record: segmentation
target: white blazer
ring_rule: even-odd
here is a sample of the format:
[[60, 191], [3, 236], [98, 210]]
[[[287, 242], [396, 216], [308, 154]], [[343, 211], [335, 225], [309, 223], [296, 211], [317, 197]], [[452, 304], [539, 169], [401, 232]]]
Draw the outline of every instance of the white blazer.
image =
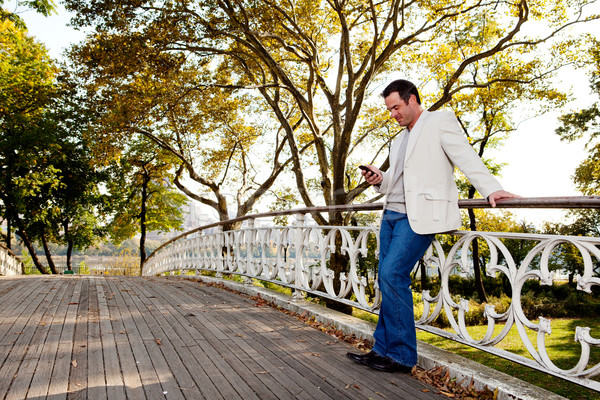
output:
[[[453, 112], [445, 111], [428, 112], [423, 111], [410, 133], [407, 146], [404, 164], [404, 185], [407, 214], [411, 228], [418, 234], [431, 234], [457, 229], [462, 225], [458, 204], [458, 192], [454, 178], [454, 170], [455, 166], [461, 170], [484, 198], [496, 191], [502, 190], [502, 186], [490, 173], [464, 135]], [[405, 133], [394, 139], [390, 152], [390, 169], [384, 173], [381, 185], [376, 191], [386, 194], [385, 201], [386, 205], [392, 179], [391, 173], [395, 168], [398, 157], [398, 151]]]

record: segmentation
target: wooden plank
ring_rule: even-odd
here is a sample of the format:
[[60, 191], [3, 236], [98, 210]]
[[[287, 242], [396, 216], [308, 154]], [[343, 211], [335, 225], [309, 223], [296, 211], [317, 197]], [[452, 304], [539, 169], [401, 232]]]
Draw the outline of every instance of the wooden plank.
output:
[[[156, 330], [155, 336], [161, 338], [162, 344], [161, 349], [167, 360], [186, 398], [194, 399], [201, 398], [207, 398], [214, 399], [223, 398], [209, 378], [202, 366], [190, 351], [188, 345], [194, 340], [181, 328], [181, 324], [190, 325], [184, 317], [175, 311], [174, 306], [166, 302], [160, 296], [162, 290], [157, 290], [157, 286], [140, 285], [143, 281], [137, 279], [128, 281], [129, 286], [138, 293], [144, 293], [139, 298], [155, 321], [152, 325]], [[183, 332], [185, 339], [181, 338], [176, 329]], [[171, 355], [177, 355], [176, 359], [166, 355]]]
[[104, 286], [105, 282], [100, 285], [97, 285], [100, 326], [100, 334], [102, 341], [102, 345], [105, 367], [105, 371], [107, 398], [113, 400], [126, 399], [124, 384], [122, 376], [125, 371], [121, 369], [115, 339], [115, 333], [112, 325], [107, 303], [106, 294]]
[[[260, 389], [249, 385], [245, 380], [246, 376], [240, 376], [238, 372], [232, 368], [232, 367], [213, 346], [209, 338], [227, 338], [227, 336], [219, 332], [215, 332], [215, 326], [204, 318], [203, 321], [207, 322], [203, 325], [198, 322], [198, 318], [203, 312], [202, 305], [197, 305], [188, 301], [179, 305], [186, 310], [186, 319], [200, 335], [204, 339], [196, 341], [211, 363], [215, 366], [213, 367], [228, 380], [231, 386], [236, 391], [233, 393], [229, 393], [226, 398], [234, 398], [255, 399], [259, 398], [255, 392]], [[160, 294], [165, 292], [164, 288]], [[221, 390], [220, 386], [217, 387]]]
[[[275, 320], [266, 326], [258, 317], [256, 323], [251, 325], [257, 328], [258, 332], [271, 330], [271, 326], [278, 326], [282, 337], [270, 337], [269, 342], [273, 345], [280, 346], [284, 353], [300, 354], [302, 356], [299, 360], [308, 368], [321, 376], [340, 391], [344, 389], [345, 395], [350, 395], [347, 389], [356, 389], [358, 395], [375, 398], [395, 397], [405, 399], [428, 398], [427, 394], [420, 390], [426, 387], [408, 375], [382, 373], [352, 362], [345, 357], [345, 352], [357, 350], [321, 332], [303, 324], [298, 326], [293, 330], [282, 330], [281, 327], [289, 323], [289, 316], [279, 313]], [[299, 335], [303, 338], [298, 340]]]
[[121, 315], [115, 296], [114, 288], [111, 288], [108, 282], [104, 282], [104, 289], [115, 336], [115, 342], [120, 365], [123, 376], [124, 388], [126, 393], [126, 397], [131, 400], [138, 400], [146, 399], [142, 382], [137, 366], [135, 358], [129, 340], [127, 331], [122, 320], [128, 315]]
[[35, 310], [40, 303], [43, 296], [48, 293], [40, 291], [44, 281], [28, 281], [20, 279], [19, 281], [20, 285], [15, 287], [9, 294], [9, 298], [2, 305], [0, 312], [0, 366], [4, 363], [7, 357], [10, 353], [16, 340], [15, 334], [9, 332], [20, 332], [27, 322], [27, 318], [31, 312], [30, 310]]
[[[51, 291], [45, 291], [44, 294], [39, 296], [40, 301], [37, 308], [31, 313], [31, 317], [28, 322], [28, 328], [35, 331], [29, 342], [27, 350], [20, 365], [14, 365], [18, 369], [9, 377], [0, 377], [0, 384], [10, 384], [10, 387], [4, 398], [9, 399], [20, 400], [26, 398], [27, 393], [38, 363], [41, 356], [45, 341], [53, 320], [49, 305], [58, 304], [58, 300], [54, 300], [61, 296], [58, 290]], [[43, 291], [48, 288], [42, 286], [38, 286], [32, 281], [29, 282], [21, 281], [23, 292], [27, 292], [27, 288], [34, 287]], [[12, 353], [10, 359], [18, 355]], [[4, 388], [1, 388], [0, 393], [4, 393]], [[13, 379], [12, 383], [9, 379]]]
[[[204, 334], [207, 339], [232, 368], [239, 375], [250, 385], [261, 399], [288, 399], [295, 398], [295, 394], [303, 391], [294, 383], [287, 379], [279, 381], [272, 376], [270, 371], [266, 369], [248, 356], [243, 348], [246, 345], [239, 346], [235, 339], [239, 339], [241, 335], [240, 330], [233, 332], [225, 325], [219, 317], [231, 312], [232, 308], [227, 305], [219, 305], [219, 311], [224, 314], [217, 313], [211, 316], [211, 324], [208, 323], [208, 319], [202, 313], [198, 317], [202, 327], [207, 327], [209, 332], [213, 333], [215, 328], [219, 334], [212, 335]], [[229, 301], [236, 303], [236, 298], [229, 297]]]
[[106, 386], [106, 382], [104, 374], [106, 366], [104, 363], [102, 348], [102, 340], [100, 334], [100, 328], [98, 294], [99, 277], [90, 277], [90, 284], [88, 310], [88, 328], [87, 375], [87, 394], [89, 399], [99, 399], [97, 400], [107, 399]]
[[22, 282], [25, 277], [21, 276], [17, 277], [12, 276], [10, 277], [0, 276], [0, 304], [3, 304], [8, 301], [12, 300], [12, 296], [11, 294], [16, 288], [20, 288], [24, 284]]
[[57, 353], [66, 313], [66, 307], [63, 307], [66, 299], [70, 299], [73, 293], [75, 285], [66, 284], [62, 285], [60, 278], [55, 280], [55, 286], [60, 291], [55, 300], [48, 308], [47, 312], [52, 313], [52, 321], [43, 346], [41, 355], [31, 382], [30, 388], [27, 394], [27, 398], [36, 398], [45, 397], [48, 392], [50, 380], [52, 374]]
[[[331, 396], [332, 392], [327, 388], [322, 388], [321, 382], [312, 382], [306, 378], [298, 371], [304, 369], [304, 366], [295, 361], [293, 357], [288, 357], [285, 353], [277, 352], [270, 343], [262, 337], [252, 337], [252, 335], [248, 335], [248, 329], [244, 329], [244, 334], [230, 332], [230, 339], [236, 343], [240, 351], [244, 352], [249, 363], [255, 363], [260, 366], [276, 380], [285, 384], [287, 389], [297, 398], [313, 398], [320, 399], [327, 395], [327, 391]], [[243, 322], [238, 326], [247, 326], [253, 322], [248, 314], [249, 320]], [[219, 320], [223, 319], [223, 315], [217, 315], [215, 318]], [[246, 314], [245, 308], [243, 313]]]
[[[211, 318], [215, 319], [213, 324], [217, 325], [219, 320], [226, 314], [233, 314], [228, 306], [223, 303], [229, 303], [233, 305], [233, 310], [243, 304], [245, 308], [239, 311], [240, 314], [249, 315], [253, 312], [253, 307], [243, 303], [244, 300], [240, 297], [216, 288], [204, 288], [200, 287], [198, 290], [206, 290], [212, 293], [208, 297], [206, 306], [210, 309], [218, 309], [219, 312], [209, 313]], [[263, 354], [269, 354], [269, 358], [278, 363], [278, 367], [272, 370], [282, 370], [284, 375], [298, 377], [298, 371], [308, 368], [296, 360], [297, 355], [291, 356], [285, 353], [281, 354], [273, 355], [270, 342], [267, 346], [262, 346], [262, 349], [269, 349]], [[308, 396], [318, 398], [336, 396], [337, 392], [333, 387], [319, 377], [312, 382], [306, 379], [300, 379], [303, 383], [302, 388], [307, 392]], [[239, 328], [243, 328], [243, 335], [252, 339], [248, 334], [250, 325], [255, 322], [254, 318], [250, 318], [242, 323], [231, 320], [226, 322], [222, 325], [223, 333], [229, 337], [239, 338], [241, 332]], [[234, 324], [236, 327], [234, 331], [224, 326]], [[288, 379], [281, 380], [287, 384], [292, 379]], [[202, 319], [199, 323], [204, 324], [206, 320]], [[261, 341], [262, 337], [258, 337], [257, 344]], [[221, 314], [220, 311], [229, 310], [228, 312]], [[257, 370], [264, 373], [265, 369]], [[306, 396], [300, 392], [301, 397]], [[233, 302], [237, 299], [238, 303]]]
[[[195, 315], [192, 313], [186, 313], [180, 323], [172, 325], [177, 335], [185, 345], [180, 347], [182, 352], [189, 354], [194, 358], [189, 365], [186, 360], [186, 365], [190, 370], [195, 372], [194, 376], [203, 392], [208, 391], [206, 398], [221, 398], [230, 399], [239, 398], [239, 396], [222, 372], [218, 369], [209, 356], [204, 352], [198, 342], [206, 339], [187, 321]], [[158, 309], [173, 309], [169, 304], [165, 304], [157, 299], [153, 306]], [[153, 291], [157, 296], [149, 296], [149, 298], [157, 298], [163, 291], [161, 285], [160, 290], [156, 290], [159, 286], [154, 287]], [[147, 286], [147, 280], [142, 280], [140, 285]], [[196, 307], [203, 307], [197, 304]], [[168, 313], [174, 315], [178, 313]], [[208, 381], [210, 385], [204, 383]]]
[[[136, 322], [153, 363], [167, 399], [185, 399], [182, 388], [197, 392], [198, 388], [185, 368], [182, 368], [180, 359], [174, 351], [169, 341], [165, 336], [150, 312], [142, 302], [136, 288], [129, 284], [137, 278], [132, 279], [123, 279], [118, 283], [125, 289], [121, 289], [130, 296], [131, 304], [140, 311], [140, 318]], [[182, 374], [176, 378], [176, 373]], [[179, 377], [182, 382], [177, 382]]]
[[[289, 376], [297, 376], [296, 370], [289, 367], [285, 368], [281, 365], [276, 367], [260, 354], [249, 347], [246, 339], [241, 338], [246, 336], [239, 329], [245, 330], [243, 324], [233, 331], [224, 326], [231, 321], [219, 322], [220, 314], [214, 313], [209, 316], [213, 320], [211, 325], [221, 331], [223, 337], [227, 338], [220, 344], [214, 345], [221, 354], [224, 350], [227, 354], [222, 354], [230, 364], [232, 359], [238, 358], [241, 364], [237, 364], [236, 372], [243, 375], [245, 370], [250, 370], [261, 382], [250, 386], [254, 388], [264, 386], [272, 391], [277, 398], [287, 398], [291, 396], [295, 398], [322, 398], [325, 394], [318, 389], [310, 396], [304, 387], [307, 382], [300, 386]], [[240, 306], [235, 301], [231, 309], [224, 299], [219, 301], [217, 305], [211, 303], [212, 294], [207, 296], [204, 305], [212, 308], [216, 306], [227, 315]], [[209, 326], [205, 317], [201, 322], [201, 326]], [[258, 357], [258, 361], [248, 355], [249, 351]], [[233, 302], [237, 296], [230, 297], [226, 301]], [[273, 396], [260, 392], [260, 397]], [[309, 391], [312, 385], [308, 385]]]
[[115, 300], [118, 305], [119, 311], [123, 318], [124, 325], [131, 347], [132, 353], [134, 357], [145, 394], [147, 399], [158, 399], [164, 397], [163, 390], [159, 376], [153, 364], [153, 361], [147, 349], [138, 325], [142, 325], [140, 321], [141, 317], [140, 312], [132, 303], [131, 298], [123, 289], [118, 280], [110, 279], [106, 281], [114, 295]]
[[[260, 335], [254, 338], [260, 342], [263, 336], [267, 336], [266, 345], [280, 349], [279, 356], [295, 364], [294, 368], [307, 374], [308, 378], [313, 382], [320, 378], [335, 388], [336, 392], [327, 392], [328, 397], [349, 397], [353, 396], [348, 390], [357, 386], [361, 388], [360, 393], [356, 393], [360, 398], [366, 395], [376, 398], [400, 396], [404, 398], [440, 398], [428, 395], [421, 391], [425, 386], [416, 380], [404, 375], [394, 374], [383, 374], [351, 362], [345, 358], [345, 352], [356, 350], [321, 332], [306, 326], [300, 322], [297, 327], [301, 332], [281, 328], [291, 324], [293, 320], [287, 315], [277, 312], [274, 316], [276, 320], [265, 323], [261, 311], [260, 316], [252, 315], [253, 311], [250, 309], [243, 313], [227, 313], [227, 315], [237, 316], [241, 319], [231, 325], [252, 327]], [[230, 293], [223, 291], [221, 295], [215, 292], [211, 298], [215, 303], [226, 301], [232, 297]], [[324, 351], [323, 345], [325, 341], [326, 348], [335, 345], [340, 350]], [[364, 381], [365, 376], [369, 378], [365, 383], [357, 384], [355, 382]], [[321, 390], [328, 390], [328, 385], [321, 385]], [[290, 360], [289, 354], [294, 354], [294, 361]], [[273, 331], [273, 326], [278, 327], [278, 332]], [[222, 314], [217, 314], [217, 319], [222, 318]], [[302, 341], [298, 342], [301, 333]], [[397, 385], [400, 380], [403, 385]]]
[[63, 327], [58, 344], [57, 355], [54, 361], [53, 370], [50, 381], [47, 400], [65, 400], [67, 396], [69, 377], [71, 367], [73, 347], [73, 342], [76, 320], [81, 292], [83, 279], [74, 276], [65, 278], [70, 285], [74, 285], [74, 289], [72, 295], [66, 303], [61, 304], [61, 307], [66, 308], [66, 312], [63, 323]]
[[268, 307], [257, 307], [253, 300], [219, 289], [176, 278], [101, 277], [59, 277], [13, 278], [16, 285], [0, 283], [0, 294], [5, 288], [4, 301], [11, 306], [0, 311], [6, 334], [21, 326], [23, 332], [10, 338], [3, 337], [7, 361], [0, 366], [0, 398], [105, 399], [308, 399], [442, 399], [434, 391], [409, 376], [376, 372], [346, 359], [345, 352], [356, 350], [290, 316]]
[[72, 355], [72, 360], [69, 373], [69, 384], [67, 390], [67, 399], [72, 400], [80, 400], [87, 399], [87, 374], [88, 328], [89, 299], [90, 283], [90, 279], [81, 277], [82, 285], [79, 298], [73, 338]]

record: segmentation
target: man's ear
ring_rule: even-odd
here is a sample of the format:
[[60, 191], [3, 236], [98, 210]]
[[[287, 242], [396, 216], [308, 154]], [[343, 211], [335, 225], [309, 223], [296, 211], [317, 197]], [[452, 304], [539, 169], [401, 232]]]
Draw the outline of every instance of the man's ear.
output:
[[418, 104], [416, 97], [414, 94], [410, 94], [412, 95], [409, 98], [409, 104], [413, 105]]

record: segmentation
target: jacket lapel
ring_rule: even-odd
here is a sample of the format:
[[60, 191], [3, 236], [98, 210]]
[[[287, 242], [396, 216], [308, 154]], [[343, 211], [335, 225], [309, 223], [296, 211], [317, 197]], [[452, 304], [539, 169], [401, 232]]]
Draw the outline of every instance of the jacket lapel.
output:
[[410, 132], [408, 140], [406, 152], [404, 160], [405, 165], [409, 157], [416, 144], [419, 135], [421, 131], [425, 124], [430, 112], [424, 110]]

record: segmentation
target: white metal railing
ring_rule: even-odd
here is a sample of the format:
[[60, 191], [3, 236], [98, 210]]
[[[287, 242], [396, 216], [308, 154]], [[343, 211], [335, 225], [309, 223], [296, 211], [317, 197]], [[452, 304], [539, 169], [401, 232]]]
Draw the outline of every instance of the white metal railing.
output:
[[[583, 261], [583, 274], [576, 277], [578, 290], [590, 293], [593, 286], [600, 285], [600, 278], [594, 272], [594, 263], [600, 263], [600, 238], [592, 237], [486, 232], [456, 231], [437, 236], [423, 258], [429, 270], [436, 269], [441, 287], [435, 295], [426, 290], [422, 292], [423, 313], [416, 322], [417, 328], [460, 342], [581, 385], [600, 391], [600, 381], [592, 379], [600, 374], [600, 364], [590, 365], [591, 348], [600, 347], [600, 340], [591, 336], [591, 327], [576, 327], [573, 338], [582, 346], [579, 361], [573, 368], [562, 369], [553, 362], [546, 349], [547, 342], [551, 335], [551, 321], [541, 316], [537, 322], [526, 317], [521, 305], [521, 291], [525, 282], [534, 279], [545, 285], [553, 285], [554, 276], [550, 269], [551, 260], [556, 249], [563, 244], [573, 245]], [[381, 204], [366, 204], [360, 206], [324, 207], [284, 211], [276, 215], [294, 215], [296, 219], [292, 226], [257, 226], [257, 218], [272, 217], [277, 213], [258, 214], [228, 221], [243, 222], [242, 228], [229, 231], [222, 231], [222, 222], [195, 229], [165, 243], [145, 261], [142, 275], [158, 275], [178, 271], [195, 270], [213, 271], [218, 274], [229, 273], [271, 282], [294, 289], [294, 295], [301, 297], [306, 292], [341, 302], [377, 314], [380, 301], [379, 291], [373, 272], [361, 271], [361, 257], [377, 257], [378, 230], [377, 226], [355, 227], [307, 225], [305, 216], [311, 213], [337, 211], [351, 212], [381, 210]], [[449, 286], [449, 277], [458, 270], [464, 272], [472, 269], [470, 244], [477, 238], [486, 243], [489, 250], [489, 261], [486, 268], [489, 276], [504, 275], [510, 284], [512, 293], [510, 305], [506, 311], [497, 313], [492, 305], [486, 305], [484, 315], [487, 319], [487, 331], [483, 338], [473, 338], [468, 331], [465, 316], [469, 309], [469, 302], [463, 298], [457, 301]], [[560, 208], [600, 208], [600, 197], [573, 197], [569, 198], [546, 198], [512, 199], [502, 202], [498, 207], [511, 208], [533, 207]], [[512, 328], [516, 328], [529, 357], [520, 355], [494, 347], [506, 338]], [[329, 257], [337, 249], [348, 255], [349, 268], [336, 283], [333, 272], [328, 266]], [[506, 239], [533, 241], [532, 248], [518, 265], [504, 243]], [[431, 325], [441, 314], [445, 314], [452, 328], [453, 333]], [[484, 200], [460, 201], [461, 208], [479, 208], [488, 206]], [[445, 252], [442, 244], [447, 235], [453, 235], [459, 239]], [[535, 343], [530, 338], [527, 332], [535, 332]]]
[[9, 249], [3, 246], [0, 246], [0, 275], [9, 276], [19, 275], [23, 274], [23, 262]]

